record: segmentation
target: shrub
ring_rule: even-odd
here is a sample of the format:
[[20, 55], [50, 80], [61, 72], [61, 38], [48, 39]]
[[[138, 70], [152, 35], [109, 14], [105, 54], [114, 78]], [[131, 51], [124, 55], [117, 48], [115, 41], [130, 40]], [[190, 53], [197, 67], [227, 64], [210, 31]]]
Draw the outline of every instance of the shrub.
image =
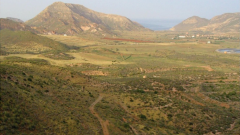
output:
[[137, 93], [145, 93], [145, 91], [143, 90], [136, 90]]
[[130, 125], [128, 123], [124, 123], [123, 127], [124, 125], [124, 128], [130, 128]]
[[49, 90], [45, 90], [45, 92], [49, 92]]
[[142, 120], [146, 120], [147, 118], [145, 115], [141, 114], [139, 116]]

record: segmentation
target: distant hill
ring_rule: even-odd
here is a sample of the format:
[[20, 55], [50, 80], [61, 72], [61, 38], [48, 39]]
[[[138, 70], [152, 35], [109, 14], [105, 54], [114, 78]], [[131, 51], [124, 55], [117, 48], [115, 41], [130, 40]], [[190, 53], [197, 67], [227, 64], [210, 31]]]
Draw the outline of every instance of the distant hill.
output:
[[220, 32], [239, 32], [240, 30], [240, 13], [227, 13], [217, 16], [214, 17], [210, 20], [205, 19], [194, 16], [189, 18], [177, 25], [170, 29], [170, 30], [175, 31], [201, 31]]
[[4, 29], [8, 29], [14, 31], [31, 31], [33, 33], [38, 34], [47, 33], [48, 31], [46, 29], [38, 27], [32, 27], [28, 25], [23, 22], [18, 22], [11, 20], [3, 18], [0, 18], [0, 30]]
[[204, 18], [201, 18], [197, 16], [192, 16], [194, 17], [191, 17], [185, 20], [179, 24], [170, 29], [170, 30], [175, 31], [188, 31], [192, 29], [197, 28], [204, 26], [206, 26], [209, 22], [210, 21]]
[[21, 21], [23, 20], [16, 18], [8, 17], [5, 19], [13, 20], [11, 21], [23, 23], [25, 21]]
[[1, 50], [3, 54], [10, 53], [40, 53], [52, 51], [66, 51], [69, 49], [68, 46], [45, 37], [40, 36], [33, 33], [29, 31], [13, 31], [6, 29], [2, 30], [0, 30], [0, 44]]
[[33, 29], [29, 26], [23, 23], [14, 21], [12, 20], [1, 18], [0, 19], [0, 30], [4, 29], [8, 29], [14, 31], [30, 31], [36, 33], [37, 33], [37, 31]]
[[84, 32], [94, 33], [98, 33], [102, 34], [106, 33], [110, 33], [114, 31], [143, 31], [148, 30], [139, 24], [135, 22], [134, 22], [127, 18], [122, 16], [106, 14], [94, 11], [87, 8], [81, 5], [71, 4], [59, 2], [56, 2], [49, 6], [40, 13], [35, 17], [32, 19], [27, 21], [26, 24], [33, 26], [42, 27], [55, 32], [59, 34], [64, 34], [64, 33], [72, 35]]

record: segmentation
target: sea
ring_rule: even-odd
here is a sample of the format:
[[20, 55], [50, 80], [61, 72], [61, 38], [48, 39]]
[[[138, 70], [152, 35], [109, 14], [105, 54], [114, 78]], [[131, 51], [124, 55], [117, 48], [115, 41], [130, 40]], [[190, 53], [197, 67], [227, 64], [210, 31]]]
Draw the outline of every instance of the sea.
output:
[[132, 20], [137, 22], [145, 27], [155, 31], [161, 31], [168, 30], [178, 24], [182, 22], [184, 20], [172, 20], [168, 19], [170, 20], [162, 19], [132, 19]]

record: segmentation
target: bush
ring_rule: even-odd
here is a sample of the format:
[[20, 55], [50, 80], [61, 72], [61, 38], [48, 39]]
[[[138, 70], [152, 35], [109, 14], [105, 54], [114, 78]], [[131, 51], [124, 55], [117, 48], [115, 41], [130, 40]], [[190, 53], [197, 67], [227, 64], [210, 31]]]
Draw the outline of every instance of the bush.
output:
[[141, 114], [139, 116], [142, 120], [146, 120], [147, 118], [145, 115]]
[[50, 91], [49, 90], [45, 90], [46, 93]]
[[130, 125], [128, 123], [124, 123], [123, 127], [124, 125], [124, 128], [130, 128]]

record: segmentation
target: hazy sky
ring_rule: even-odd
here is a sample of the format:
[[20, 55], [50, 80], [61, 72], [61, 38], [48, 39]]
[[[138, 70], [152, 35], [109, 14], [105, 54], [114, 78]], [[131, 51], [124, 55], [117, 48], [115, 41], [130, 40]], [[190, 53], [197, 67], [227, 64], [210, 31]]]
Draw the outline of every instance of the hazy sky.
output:
[[[220, 14], [227, 13], [240, 12], [240, 0], [60, 0], [66, 3], [80, 4], [86, 7], [96, 11], [105, 13], [122, 15], [132, 19], [183, 19], [183, 20], [195, 15], [201, 17], [209, 19], [217, 15], [222, 15]], [[0, 0], [0, 18], [13, 17], [21, 19], [25, 21], [31, 19], [52, 3], [58, 0]]]

